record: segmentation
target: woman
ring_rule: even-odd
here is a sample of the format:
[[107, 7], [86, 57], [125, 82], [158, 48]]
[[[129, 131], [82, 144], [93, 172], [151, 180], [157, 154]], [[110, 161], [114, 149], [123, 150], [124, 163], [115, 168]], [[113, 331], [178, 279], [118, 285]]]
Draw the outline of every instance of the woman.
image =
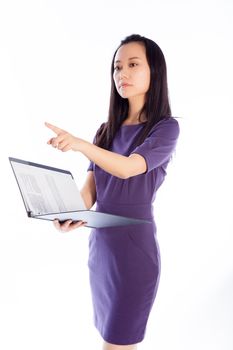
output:
[[[176, 145], [179, 134], [179, 126], [177, 121], [171, 114], [168, 97], [166, 65], [163, 53], [155, 42], [139, 35], [132, 35], [125, 38], [114, 53], [111, 69], [112, 85], [108, 121], [100, 126], [95, 136], [93, 144], [72, 135], [50, 124], [45, 124], [58, 135], [47, 142], [63, 151], [72, 150], [82, 152], [90, 161], [87, 178], [81, 192], [88, 210], [96, 203], [96, 211], [99, 211], [131, 217], [151, 220], [152, 224], [148, 223], [119, 227], [92, 229], [89, 240], [89, 261], [90, 282], [94, 311], [94, 322], [104, 341], [103, 350], [135, 350], [138, 343], [143, 340], [149, 315], [156, 296], [160, 277], [161, 265], [159, 245], [156, 236], [156, 227], [153, 214], [153, 202], [157, 191], [164, 180], [166, 169]], [[69, 221], [62, 224], [55, 220], [55, 227], [65, 232], [83, 226], [85, 222], [73, 223]]]

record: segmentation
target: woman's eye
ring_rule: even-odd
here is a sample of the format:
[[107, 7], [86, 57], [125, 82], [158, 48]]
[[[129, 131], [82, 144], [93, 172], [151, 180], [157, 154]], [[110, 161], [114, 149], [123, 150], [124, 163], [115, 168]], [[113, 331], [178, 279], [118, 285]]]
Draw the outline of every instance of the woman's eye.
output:
[[[117, 71], [121, 68], [119, 66], [115, 66], [114, 69], [114, 71]], [[139, 64], [135, 63], [130, 63], [129, 66], [136, 66]]]

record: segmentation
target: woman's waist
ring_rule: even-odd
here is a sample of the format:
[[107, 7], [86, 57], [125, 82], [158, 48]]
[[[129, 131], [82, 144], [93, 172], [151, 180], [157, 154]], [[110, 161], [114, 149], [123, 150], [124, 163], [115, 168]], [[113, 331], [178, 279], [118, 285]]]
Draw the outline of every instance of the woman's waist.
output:
[[127, 216], [135, 218], [149, 219], [153, 219], [154, 218], [153, 211], [153, 204], [151, 203], [121, 203], [115, 202], [101, 201], [97, 200], [96, 203], [96, 211], [99, 211], [112, 214], [118, 215]]

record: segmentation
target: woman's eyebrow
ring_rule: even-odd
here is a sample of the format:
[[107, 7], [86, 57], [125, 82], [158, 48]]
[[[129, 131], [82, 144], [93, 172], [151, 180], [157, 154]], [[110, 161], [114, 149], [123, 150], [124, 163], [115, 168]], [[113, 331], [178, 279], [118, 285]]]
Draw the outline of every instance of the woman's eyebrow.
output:
[[[141, 59], [138, 57], [133, 57], [129, 58], [129, 60], [136, 59]], [[115, 63], [122, 62], [120, 60], [116, 60]]]

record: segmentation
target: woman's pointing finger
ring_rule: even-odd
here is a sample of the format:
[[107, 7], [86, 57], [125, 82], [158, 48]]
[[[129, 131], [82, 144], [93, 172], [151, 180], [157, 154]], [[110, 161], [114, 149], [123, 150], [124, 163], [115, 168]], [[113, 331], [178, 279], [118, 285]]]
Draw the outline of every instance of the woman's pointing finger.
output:
[[53, 131], [58, 135], [62, 132], [63, 132], [65, 131], [61, 129], [56, 126], [49, 123], [45, 122], [45, 126], [52, 130]]

